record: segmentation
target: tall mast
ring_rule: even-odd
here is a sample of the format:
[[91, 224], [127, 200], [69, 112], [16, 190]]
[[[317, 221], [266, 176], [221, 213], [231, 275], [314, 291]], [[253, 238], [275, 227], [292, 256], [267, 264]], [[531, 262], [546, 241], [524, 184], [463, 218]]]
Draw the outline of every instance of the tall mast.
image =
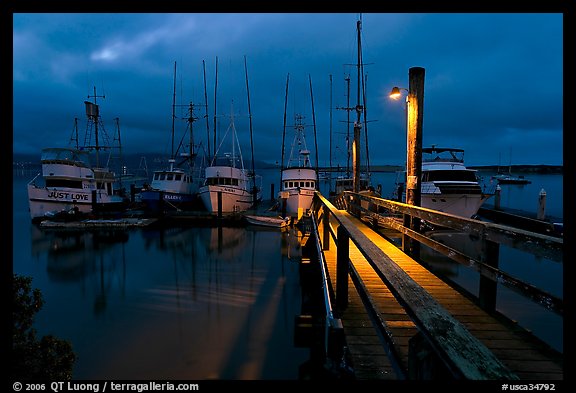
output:
[[350, 77], [348, 74], [345, 79], [347, 86], [347, 103], [346, 107], [347, 113], [347, 135], [346, 139], [347, 153], [346, 177], [349, 177], [350, 173], [350, 153], [351, 149], [350, 138]]
[[367, 105], [366, 102], [366, 86], [368, 77], [366, 73], [364, 77], [364, 82], [362, 87], [363, 103], [363, 112], [364, 130], [366, 150], [366, 172], [369, 177], [370, 177], [370, 164], [369, 155], [368, 136], [367, 123], [368, 125], [366, 110]]
[[[313, 96], [312, 83], [310, 73], [309, 75], [310, 95], [311, 95], [312, 115], [313, 119], [314, 137], [315, 146], [316, 168], [316, 173], [318, 173], [318, 155], [317, 140], [316, 123], [315, 119], [314, 102]], [[318, 188], [318, 182], [315, 182], [316, 188], [317, 190]]]
[[204, 60], [202, 61], [203, 67], [203, 73], [204, 87], [205, 109], [206, 128], [207, 134], [207, 140], [208, 162], [210, 162], [210, 154], [211, 156], [210, 147], [210, 132], [209, 128], [208, 109], [207, 89], [206, 86], [206, 73], [205, 62]]
[[216, 155], [217, 141], [217, 123], [216, 125], [217, 117], [217, 97], [218, 75], [218, 58], [216, 55], [215, 70], [215, 79], [214, 100], [214, 145], [213, 143], [214, 149], [214, 159]]
[[175, 160], [174, 155], [174, 146], [175, 122], [176, 92], [176, 60], [174, 63], [173, 92], [172, 115], [172, 119], [171, 142], [171, 149], [170, 166], [170, 170], [173, 170], [173, 165]]
[[289, 72], [287, 75], [285, 94], [284, 118], [283, 129], [282, 145], [281, 160], [281, 172], [284, 168], [284, 163], [285, 141], [286, 127], [287, 105], [288, 96], [289, 82]]
[[353, 161], [353, 191], [357, 193], [360, 191], [360, 173], [361, 169], [360, 150], [360, 135], [362, 126], [361, 117], [363, 110], [361, 102], [361, 84], [362, 70], [361, 66], [362, 62], [361, 49], [361, 20], [357, 20], [357, 45], [358, 49], [357, 60], [357, 102], [356, 109], [357, 117], [354, 124]]
[[329, 167], [332, 168], [332, 116], [333, 105], [332, 100], [332, 74], [329, 75], [330, 85], [330, 112], [329, 110], [330, 116], [330, 121], [329, 126], [330, 124], [329, 147]]
[[[99, 158], [99, 152], [100, 148], [99, 139], [99, 134], [98, 127], [100, 119], [99, 116], [99, 108], [97, 104], [97, 97], [105, 98], [104, 94], [103, 96], [98, 96], [96, 92], [96, 88], [94, 85], [94, 95], [92, 96], [88, 95], [87, 99], [88, 98], [93, 98], [94, 102], [85, 101], [86, 111], [89, 123], [88, 128], [91, 122], [94, 124], [95, 136], [95, 145], [93, 146], [96, 151], [96, 167], [100, 167]], [[85, 137], [85, 147], [93, 147], [91, 146], [87, 146], [86, 139]]]
[[252, 168], [253, 188], [252, 193], [253, 191], [253, 201], [255, 205], [257, 201], [257, 196], [256, 177], [255, 170], [254, 153], [253, 134], [252, 119], [250, 101], [250, 96], [248, 78], [247, 65], [246, 56], [244, 56], [245, 74], [246, 85], [248, 104], [249, 119], [250, 135], [251, 148], [252, 162]]

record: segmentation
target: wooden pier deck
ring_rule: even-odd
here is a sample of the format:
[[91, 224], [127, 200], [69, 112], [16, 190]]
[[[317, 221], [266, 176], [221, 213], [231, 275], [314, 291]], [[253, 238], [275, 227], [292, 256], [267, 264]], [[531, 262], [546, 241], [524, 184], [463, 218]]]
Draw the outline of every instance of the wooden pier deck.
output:
[[[349, 241], [350, 272], [348, 282], [348, 304], [340, 316], [345, 334], [345, 338], [357, 379], [408, 379], [410, 340], [418, 333], [418, 329], [407, 312], [353, 242]], [[467, 297], [451, 287], [360, 220], [344, 211], [339, 212], [348, 219], [382, 251], [455, 318], [463, 324], [468, 331], [480, 341], [514, 374], [521, 380], [563, 380], [563, 365], [562, 356], [551, 350], [519, 327], [485, 311]], [[330, 245], [323, 249], [332, 288], [336, 288], [337, 250], [334, 240], [330, 237]], [[376, 315], [370, 315], [362, 297], [370, 299], [376, 308]], [[385, 331], [381, 333], [372, 322], [375, 318], [381, 322]], [[358, 289], [363, 287], [353, 284], [362, 282], [367, 293], [360, 293]], [[320, 221], [319, 234], [324, 230]]]

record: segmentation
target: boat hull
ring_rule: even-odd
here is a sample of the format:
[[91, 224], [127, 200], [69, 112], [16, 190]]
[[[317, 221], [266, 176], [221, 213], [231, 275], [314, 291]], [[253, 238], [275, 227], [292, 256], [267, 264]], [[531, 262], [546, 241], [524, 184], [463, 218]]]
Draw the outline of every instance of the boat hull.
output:
[[75, 209], [81, 213], [92, 213], [96, 211], [123, 211], [126, 207], [126, 200], [118, 195], [109, 195], [103, 190], [95, 190], [96, 201], [93, 201], [93, 192], [75, 189], [49, 189], [45, 187], [40, 187], [33, 184], [28, 184], [28, 194], [30, 214], [32, 220], [42, 219], [53, 213]]
[[283, 188], [279, 198], [286, 198], [286, 213], [290, 215], [298, 215], [298, 219], [302, 213], [306, 213], [311, 207], [318, 178], [316, 170], [308, 167], [309, 168], [287, 168], [282, 171], [282, 180]]
[[218, 199], [218, 195], [221, 194], [221, 213], [235, 213], [248, 210], [254, 203], [254, 196], [245, 189], [236, 188], [228, 186], [208, 185], [200, 188], [199, 192], [199, 196], [206, 210], [213, 213], [218, 213], [219, 209]]
[[294, 189], [290, 190], [287, 190], [288, 196], [286, 203], [286, 208], [287, 214], [296, 214], [305, 213], [310, 210], [312, 203], [315, 191], [307, 189]]
[[146, 210], [155, 212], [175, 210], [196, 210], [203, 207], [201, 202], [197, 193], [191, 194], [176, 193], [156, 190], [145, 190], [140, 192], [140, 198]]
[[421, 206], [430, 209], [463, 217], [470, 218], [475, 215], [476, 215], [479, 209], [488, 197], [478, 194], [421, 194]]

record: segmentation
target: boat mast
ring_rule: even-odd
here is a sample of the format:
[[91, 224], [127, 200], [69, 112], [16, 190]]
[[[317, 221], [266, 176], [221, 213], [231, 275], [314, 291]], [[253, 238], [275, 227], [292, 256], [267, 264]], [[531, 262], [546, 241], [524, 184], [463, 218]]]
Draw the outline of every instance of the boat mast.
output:
[[174, 63], [174, 72], [173, 93], [172, 116], [172, 120], [171, 143], [171, 154], [169, 162], [170, 164], [170, 171], [174, 170], [173, 169], [173, 165], [175, 161], [174, 154], [174, 150], [175, 118], [176, 96], [176, 60]]
[[[370, 177], [370, 164], [369, 157], [368, 134], [367, 126], [368, 122], [367, 120], [366, 105], [366, 86], [368, 77], [366, 73], [364, 76], [364, 82], [362, 86], [363, 105], [364, 125], [364, 130], [366, 150], [366, 172], [369, 179]], [[363, 69], [363, 64], [362, 67]]]
[[206, 79], [206, 73], [205, 62], [204, 60], [202, 61], [203, 67], [203, 73], [204, 87], [205, 109], [206, 128], [207, 134], [207, 140], [208, 162], [210, 162], [211, 149], [210, 148], [210, 132], [209, 128], [208, 107], [208, 100], [207, 96]]
[[[280, 172], [282, 175], [282, 170], [284, 169], [284, 164], [285, 142], [286, 127], [287, 105], [288, 96], [289, 80], [289, 73], [287, 74], [286, 87], [285, 96], [284, 117], [283, 132], [282, 141], [281, 162]], [[282, 176], [280, 178], [280, 187], [282, 190]]]
[[248, 104], [249, 119], [250, 137], [251, 148], [252, 162], [252, 168], [253, 188], [252, 193], [253, 191], [253, 201], [255, 205], [257, 202], [257, 195], [256, 178], [255, 169], [254, 154], [253, 135], [252, 118], [250, 102], [250, 96], [248, 78], [247, 65], [246, 56], [244, 56], [245, 74], [246, 85]]
[[362, 60], [361, 51], [361, 20], [357, 20], [357, 45], [358, 49], [357, 60], [357, 102], [356, 109], [357, 117], [354, 126], [353, 159], [353, 191], [357, 193], [360, 191], [360, 135], [362, 125], [361, 120], [361, 115], [363, 111], [363, 108], [361, 104], [361, 70], [361, 64]]
[[[316, 124], [315, 120], [314, 101], [313, 94], [311, 77], [309, 73], [310, 96], [311, 94], [312, 115], [313, 121], [314, 135], [315, 147], [316, 169], [316, 173], [318, 173], [318, 156], [317, 139]], [[318, 188], [318, 182], [316, 180], [315, 184], [317, 190]]]
[[347, 156], [346, 177], [350, 177], [350, 153], [351, 149], [350, 140], [350, 88], [350, 77], [348, 74], [345, 79], [347, 86], [347, 104], [346, 108], [347, 114], [347, 134], [346, 138]]
[[[96, 92], [96, 88], [94, 85], [94, 95], [92, 96], [88, 95], [87, 98], [93, 98], [94, 102], [85, 101], [86, 109], [86, 114], [89, 120], [88, 128], [90, 126], [90, 122], [94, 124], [95, 136], [95, 146], [87, 146], [85, 137], [85, 147], [93, 147], [96, 151], [96, 167], [100, 167], [99, 160], [99, 149], [100, 151], [99, 138], [98, 128], [99, 122], [99, 109], [97, 103], [97, 97], [104, 98], [106, 97], [104, 95], [98, 96]], [[89, 145], [89, 139], [88, 142]]]
[[213, 142], [214, 150], [214, 159], [213, 157], [214, 161], [216, 157], [217, 143], [217, 113], [216, 115], [217, 109], [217, 98], [218, 76], [218, 58], [216, 55], [215, 68], [215, 78], [214, 99], [214, 144]]
[[114, 141], [118, 141], [118, 167], [115, 167], [119, 169], [120, 178], [121, 180], [122, 175], [126, 175], [125, 171], [122, 153], [121, 131], [120, 130], [119, 118], [117, 116], [114, 120], [114, 121], [116, 125], [116, 131], [114, 135]]
[[329, 167], [332, 168], [332, 131], [333, 133], [332, 126], [332, 112], [333, 108], [332, 95], [332, 74], [329, 75], [330, 87], [330, 112], [329, 110], [330, 118], [329, 116], [330, 121], [329, 126], [330, 130], [329, 141]]

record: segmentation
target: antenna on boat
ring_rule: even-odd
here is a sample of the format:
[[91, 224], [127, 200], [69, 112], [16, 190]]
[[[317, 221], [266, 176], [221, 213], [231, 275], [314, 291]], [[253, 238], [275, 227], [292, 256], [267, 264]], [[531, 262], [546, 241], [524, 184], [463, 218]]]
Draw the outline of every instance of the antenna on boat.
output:
[[[315, 147], [316, 169], [316, 173], [318, 173], [318, 155], [317, 140], [316, 123], [315, 119], [314, 102], [313, 94], [311, 77], [309, 73], [309, 82], [311, 98], [312, 114], [313, 121], [314, 135]], [[318, 182], [315, 182], [316, 189], [318, 189]]]
[[284, 117], [282, 144], [281, 158], [280, 177], [280, 187], [282, 183], [282, 171], [284, 168], [284, 161], [285, 143], [286, 125], [287, 103], [288, 98], [289, 80], [289, 72], [287, 75], [286, 83], [285, 96]]
[[256, 176], [255, 171], [254, 154], [253, 135], [252, 118], [250, 102], [250, 94], [249, 89], [248, 76], [246, 56], [244, 56], [245, 73], [246, 87], [247, 91], [248, 107], [249, 117], [250, 139], [251, 144], [252, 166], [253, 190], [253, 200], [255, 205], [257, 202], [257, 197]]
[[91, 129], [91, 124], [95, 125], [94, 126], [95, 134], [95, 145], [91, 146], [89, 145], [91, 138], [91, 134], [87, 131], [85, 138], [85, 147], [94, 148], [96, 151], [96, 167], [99, 167], [99, 150], [100, 150], [98, 126], [100, 121], [99, 110], [97, 103], [97, 98], [105, 98], [105, 95], [98, 96], [96, 92], [96, 88], [94, 85], [94, 95], [90, 96], [89, 94], [87, 97], [88, 99], [93, 98], [95, 102], [85, 101], [86, 113], [88, 120], [88, 129]]
[[207, 134], [207, 140], [208, 162], [210, 162], [210, 132], [209, 128], [208, 109], [208, 100], [207, 96], [206, 79], [206, 73], [205, 62], [204, 60], [202, 61], [203, 67], [203, 75], [204, 87], [205, 109], [206, 128]]

